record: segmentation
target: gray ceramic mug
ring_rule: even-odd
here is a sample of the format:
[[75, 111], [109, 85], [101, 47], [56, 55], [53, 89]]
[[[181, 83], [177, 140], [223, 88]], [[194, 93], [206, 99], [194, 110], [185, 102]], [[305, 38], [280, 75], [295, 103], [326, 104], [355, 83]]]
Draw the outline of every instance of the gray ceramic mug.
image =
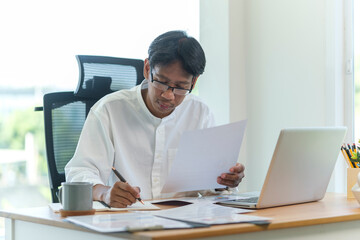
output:
[[63, 182], [61, 187], [59, 190], [59, 200], [63, 207], [63, 210], [68, 211], [87, 211], [92, 210], [92, 183], [86, 182]]

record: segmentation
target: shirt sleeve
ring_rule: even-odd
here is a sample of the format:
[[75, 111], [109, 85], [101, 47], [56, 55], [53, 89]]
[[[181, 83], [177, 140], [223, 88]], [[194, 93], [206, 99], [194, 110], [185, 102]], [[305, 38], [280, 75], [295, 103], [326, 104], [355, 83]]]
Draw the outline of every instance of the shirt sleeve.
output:
[[207, 122], [206, 120], [205, 124], [206, 125], [205, 128], [215, 127], [216, 125], [214, 114], [211, 112], [210, 111], [207, 118]]
[[94, 185], [99, 184], [106, 185], [109, 178], [114, 157], [114, 149], [111, 134], [109, 118], [104, 114], [100, 115], [91, 110], [88, 115], [81, 133], [76, 150], [73, 157], [65, 167], [66, 181], [71, 182], [90, 182]]

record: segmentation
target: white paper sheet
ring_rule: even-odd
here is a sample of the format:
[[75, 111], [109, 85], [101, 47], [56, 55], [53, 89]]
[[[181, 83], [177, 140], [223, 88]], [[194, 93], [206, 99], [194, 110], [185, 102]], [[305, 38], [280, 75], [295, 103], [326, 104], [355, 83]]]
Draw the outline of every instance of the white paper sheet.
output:
[[[142, 203], [138, 202], [135, 203], [125, 208], [108, 208], [104, 206], [104, 205], [97, 201], [93, 201], [93, 209], [100, 212], [105, 211], [121, 211], [140, 210], [156, 210], [161, 209], [150, 202], [146, 201], [144, 201], [144, 206]], [[50, 203], [49, 206], [53, 211], [53, 212], [58, 213], [62, 207], [61, 203]]]
[[130, 232], [147, 230], [170, 229], [187, 228], [191, 228], [192, 226], [182, 222], [157, 217], [149, 214], [143, 213], [124, 213], [120, 214], [109, 214], [93, 215], [69, 217], [64, 220], [96, 231], [105, 233], [130, 231]]
[[167, 179], [162, 189], [162, 193], [167, 193], [210, 189], [225, 187], [217, 183], [217, 177], [224, 173], [229, 172], [229, 169], [236, 164], [244, 134], [247, 120], [211, 128], [185, 132], [181, 137], [178, 150]]
[[199, 223], [212, 225], [217, 224], [237, 223], [246, 222], [267, 222], [271, 219], [268, 218], [249, 215], [239, 213], [246, 213], [251, 212], [254, 210], [238, 209], [229, 207], [225, 207], [214, 204], [207, 202], [203, 203], [201, 202], [197, 202], [186, 206], [152, 212], [151, 214], [172, 219], [195, 222]]
[[[216, 203], [218, 202], [231, 200], [244, 199], [252, 197], [257, 193], [256, 197], [257, 196], [259, 196], [259, 192], [252, 192], [250, 193], [234, 195], [227, 194], [219, 195], [214, 195], [198, 197], [183, 197], [179, 198], [161, 199], [149, 200], [153, 204], [165, 204], [166, 206], [166, 202], [170, 202], [175, 201], [187, 203], [199, 203], [197, 202], [206, 203]], [[252, 195], [247, 195], [247, 194], [251, 194]]]

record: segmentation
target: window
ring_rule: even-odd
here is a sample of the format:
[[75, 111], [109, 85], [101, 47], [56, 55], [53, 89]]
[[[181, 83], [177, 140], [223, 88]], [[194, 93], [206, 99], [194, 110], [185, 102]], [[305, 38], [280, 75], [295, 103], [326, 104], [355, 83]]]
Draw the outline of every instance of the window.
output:
[[355, 96], [355, 112], [354, 110], [355, 117], [355, 121], [354, 128], [355, 132], [354, 134], [356, 143], [357, 142], [358, 142], [360, 138], [360, 0], [354, 0], [353, 4], [354, 6], [353, 10], [354, 18], [353, 26], [354, 32], [353, 31], [354, 39], [354, 51], [353, 55], [354, 63], [354, 71], [353, 69], [354, 74]]
[[[199, 2], [191, 0], [178, 0], [174, 1], [160, 0], [147, 1], [143, 0], [126, 1], [110, 0], [103, 1], [81, 0], [72, 1], [66, 0], [59, 2], [40, 0], [27, 1], [23, 0], [0, 1], [0, 33], [1, 37], [0, 48], [0, 130], [1, 134], [0, 143], [0, 209], [6, 209], [24, 207], [42, 206], [48, 204], [51, 200], [48, 183], [43, 126], [43, 112], [33, 112], [34, 106], [42, 106], [42, 97], [44, 93], [65, 90], [75, 90], [78, 80], [78, 68], [75, 55], [79, 54], [90, 55], [99, 55], [143, 59], [147, 57], [147, 49], [152, 40], [161, 33], [171, 30], [186, 30], [190, 35], [198, 39], [199, 33]], [[0, 221], [0, 239], [3, 234], [3, 221]]]

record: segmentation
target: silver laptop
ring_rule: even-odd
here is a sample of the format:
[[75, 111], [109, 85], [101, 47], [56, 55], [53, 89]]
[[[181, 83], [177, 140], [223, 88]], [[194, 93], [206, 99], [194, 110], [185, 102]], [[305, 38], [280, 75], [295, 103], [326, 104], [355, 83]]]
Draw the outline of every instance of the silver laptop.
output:
[[219, 203], [222, 205], [245, 208], [264, 208], [301, 203], [320, 200], [324, 197], [327, 187], [341, 148], [346, 132], [346, 127], [325, 127], [321, 128], [299, 128], [285, 129], [281, 130], [273, 155], [260, 195], [257, 197], [246, 199], [229, 200]]

